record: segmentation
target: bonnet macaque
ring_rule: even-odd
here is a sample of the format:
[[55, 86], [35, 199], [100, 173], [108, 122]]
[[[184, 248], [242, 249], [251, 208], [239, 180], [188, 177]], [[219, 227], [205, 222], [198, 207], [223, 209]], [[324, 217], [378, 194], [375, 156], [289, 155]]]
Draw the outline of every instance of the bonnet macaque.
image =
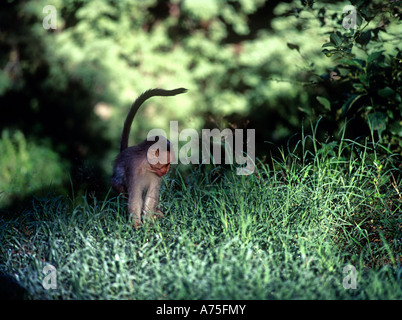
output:
[[[168, 173], [170, 165], [174, 158], [174, 151], [172, 146], [168, 140], [162, 136], [157, 136], [151, 137], [135, 146], [128, 147], [129, 132], [135, 115], [142, 104], [148, 99], [154, 96], [172, 96], [186, 92], [187, 90], [182, 88], [172, 90], [152, 89], [147, 91], [140, 95], [133, 103], [125, 121], [121, 138], [120, 147], [120, 152], [115, 161], [113, 176], [111, 182], [113, 189], [120, 193], [128, 193], [128, 206], [131, 220], [133, 225], [138, 228], [141, 224], [141, 216], [143, 212], [143, 220], [151, 219], [155, 217], [162, 217], [163, 213], [157, 208], [161, 181], [161, 177]], [[143, 193], [146, 192], [145, 199], [143, 202]]]

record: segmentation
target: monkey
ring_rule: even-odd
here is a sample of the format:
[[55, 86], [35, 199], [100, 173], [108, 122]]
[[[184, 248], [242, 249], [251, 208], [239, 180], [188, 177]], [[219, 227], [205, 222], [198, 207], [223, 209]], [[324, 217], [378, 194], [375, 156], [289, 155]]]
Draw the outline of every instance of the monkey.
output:
[[[135, 100], [131, 107], [124, 123], [123, 129], [120, 142], [120, 151], [115, 160], [111, 185], [116, 192], [121, 193], [128, 194], [128, 206], [131, 222], [136, 229], [142, 225], [141, 216], [143, 212], [143, 220], [149, 220], [158, 217], [163, 217], [163, 212], [157, 208], [158, 203], [160, 186], [162, 177], [167, 174], [170, 168], [170, 164], [174, 159], [174, 150], [169, 140], [162, 136], [156, 136], [150, 137], [137, 145], [128, 147], [129, 134], [134, 117], [141, 105], [148, 99], [154, 96], [174, 96], [186, 92], [185, 87], [172, 90], [154, 89], [147, 90]], [[146, 191], [145, 200], [143, 202], [143, 195]]]

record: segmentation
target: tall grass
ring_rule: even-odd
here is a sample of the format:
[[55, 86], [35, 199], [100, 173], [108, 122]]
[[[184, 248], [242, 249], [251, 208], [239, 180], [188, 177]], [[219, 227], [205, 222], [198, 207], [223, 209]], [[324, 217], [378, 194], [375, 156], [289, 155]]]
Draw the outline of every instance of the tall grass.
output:
[[[312, 136], [303, 136], [293, 151], [282, 152], [282, 159], [273, 160], [272, 166], [259, 163], [255, 173], [249, 176], [236, 176], [234, 168], [206, 174], [202, 166], [195, 168], [190, 176], [184, 179], [178, 170], [164, 181], [161, 194], [165, 217], [135, 230], [129, 224], [124, 197], [109, 197], [102, 200], [89, 197], [78, 199], [55, 197], [36, 199], [31, 209], [25, 211], [21, 217], [10, 220], [2, 220], [0, 224], [1, 250], [1, 271], [16, 279], [26, 290], [26, 298], [43, 299], [401, 299], [401, 207], [400, 178], [390, 155], [380, 161], [376, 153], [378, 146], [367, 143], [363, 145], [342, 138], [340, 142], [320, 143]], [[43, 269], [49, 263], [57, 269], [57, 289], [44, 289], [42, 282], [44, 278]], [[356, 289], [345, 289], [343, 267], [353, 265], [357, 270]], [[308, 143], [314, 146], [309, 152]]]

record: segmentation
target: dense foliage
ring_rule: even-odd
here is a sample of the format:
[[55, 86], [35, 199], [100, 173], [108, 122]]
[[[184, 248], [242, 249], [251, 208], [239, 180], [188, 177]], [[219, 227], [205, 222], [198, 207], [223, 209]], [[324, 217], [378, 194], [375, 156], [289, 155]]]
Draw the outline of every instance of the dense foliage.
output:
[[[342, 94], [336, 96], [334, 91], [328, 91], [329, 99], [317, 97], [325, 109], [334, 117], [331, 121], [335, 121], [342, 117], [356, 117], [362, 119], [368, 125], [369, 129], [377, 133], [377, 137], [393, 151], [402, 152], [402, 124], [401, 120], [402, 112], [402, 54], [400, 46], [401, 36], [397, 29], [392, 28], [393, 17], [399, 17], [398, 1], [385, 3], [381, 1], [353, 1], [357, 9], [349, 11], [347, 16], [342, 18], [342, 22], [347, 28], [337, 28], [336, 31], [330, 33], [330, 41], [323, 45], [323, 52], [329, 57], [334, 58], [336, 65], [330, 69], [330, 73], [325, 77], [330, 81], [336, 82], [334, 86], [342, 88]], [[325, 8], [321, 11], [325, 15]]]

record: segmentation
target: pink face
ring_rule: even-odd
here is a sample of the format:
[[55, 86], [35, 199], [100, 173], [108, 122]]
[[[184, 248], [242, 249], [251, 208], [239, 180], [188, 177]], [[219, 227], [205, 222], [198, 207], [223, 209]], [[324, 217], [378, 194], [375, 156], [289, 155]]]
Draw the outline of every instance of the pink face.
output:
[[152, 166], [153, 172], [154, 172], [160, 177], [161, 177], [168, 173], [168, 172], [170, 168], [170, 164], [163, 164], [165, 165], [161, 165], [161, 167], [155, 168], [155, 166]]
[[169, 172], [170, 166], [170, 152], [167, 152], [167, 155], [168, 163], [161, 163], [151, 164], [150, 162], [150, 171], [155, 173], [160, 177], [164, 176], [165, 175]]

